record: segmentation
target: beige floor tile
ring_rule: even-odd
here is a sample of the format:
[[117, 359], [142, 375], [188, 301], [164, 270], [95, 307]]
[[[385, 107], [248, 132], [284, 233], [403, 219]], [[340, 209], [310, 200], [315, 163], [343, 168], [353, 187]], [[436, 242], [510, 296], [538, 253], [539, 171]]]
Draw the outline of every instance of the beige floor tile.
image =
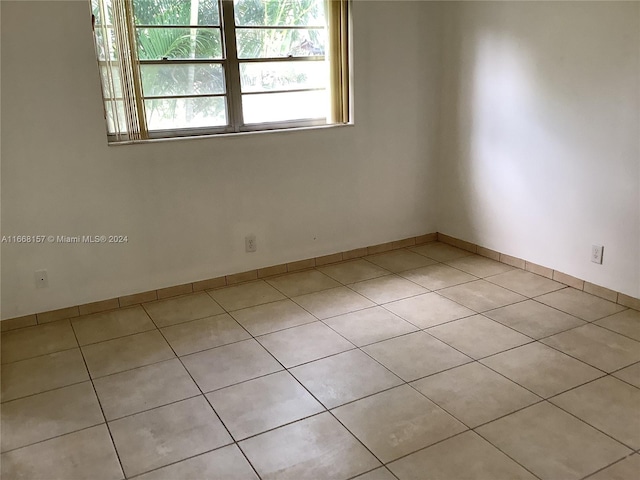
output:
[[170, 465], [137, 477], [136, 480], [159, 480], [200, 479], [239, 480], [259, 480], [252, 468], [236, 445], [231, 445]]
[[343, 426], [328, 413], [323, 413], [257, 436], [241, 442], [240, 446], [263, 480], [299, 480], [346, 479], [381, 465]]
[[401, 277], [394, 275], [388, 275], [379, 278], [368, 280], [350, 285], [351, 288], [362, 295], [379, 304], [381, 304], [426, 293], [429, 291]]
[[603, 373], [577, 360], [539, 343], [532, 343], [482, 360], [482, 363], [524, 387], [545, 398], [552, 396], [564, 391], [600, 377]]
[[363, 350], [404, 380], [410, 381], [460, 365], [471, 361], [471, 359], [433, 337], [423, 332], [416, 332], [364, 347]]
[[116, 338], [127, 335], [156, 329], [155, 325], [141, 306], [134, 306], [134, 307], [116, 310], [79, 317], [71, 321], [74, 330], [80, 345], [86, 345]]
[[381, 467], [359, 476], [354, 478], [353, 480], [397, 480], [385, 467]]
[[436, 293], [429, 293], [422, 295], [386, 304], [383, 307], [420, 328], [426, 328], [475, 314], [475, 312]]
[[448, 412], [471, 428], [475, 428], [480, 425], [539, 401], [539, 397], [480, 364], [474, 362], [416, 381], [411, 385]]
[[250, 338], [250, 334], [228, 314], [223, 314], [166, 327], [161, 329], [162, 333], [177, 355], [181, 356]]
[[198, 395], [200, 391], [178, 359], [173, 359], [151, 365], [104, 377], [95, 380], [94, 385], [107, 420], [112, 420]]
[[473, 281], [479, 278], [444, 264], [436, 264], [412, 270], [401, 272], [399, 275], [430, 290], [436, 290]]
[[205, 292], [201, 292], [143, 304], [143, 306], [158, 327], [163, 327], [189, 321], [224, 313], [223, 308], [219, 305]]
[[287, 368], [355, 348], [351, 343], [320, 322], [300, 326], [256, 338], [271, 354]]
[[444, 289], [439, 291], [440, 294], [475, 311], [479, 313], [522, 301], [527, 299], [526, 297], [490, 283], [484, 280], [476, 281]]
[[381, 391], [402, 384], [401, 380], [377, 362], [359, 350], [352, 350], [294, 368], [291, 372], [310, 392], [328, 408], [333, 408], [337, 406]]
[[525, 300], [527, 301], [517, 303], [485, 312], [482, 314], [533, 338], [538, 339], [585, 324], [582, 320], [553, 308], [533, 300]]
[[571, 480], [581, 478], [627, 455], [631, 450], [547, 402], [542, 402], [478, 428], [477, 432], [512, 458], [540, 478], [546, 480]]
[[640, 454], [636, 453], [627, 457], [611, 466], [604, 469], [592, 476], [588, 477], [588, 480], [622, 480], [637, 479], [640, 468]]
[[74, 333], [68, 320], [67, 320], [5, 332], [0, 335], [1, 357], [2, 363], [13, 362], [73, 348], [78, 346]]
[[206, 396], [234, 438], [240, 440], [318, 413], [324, 410], [323, 406], [319, 403], [287, 372], [283, 371], [255, 379], [210, 393]]
[[400, 272], [435, 264], [436, 261], [421, 255], [405, 249], [401, 249], [365, 257], [366, 260], [379, 266], [391, 272]]
[[403, 385], [337, 408], [331, 412], [378, 458], [386, 463], [442, 440], [466, 429], [464, 425], [408, 385]]
[[598, 325], [634, 339], [640, 341], [640, 311], [629, 309], [594, 322]]
[[611, 372], [627, 366], [640, 360], [640, 343], [618, 334], [594, 325], [586, 325], [569, 331], [560, 333], [542, 340], [542, 342], [560, 350], [587, 363], [607, 372]]
[[85, 479], [98, 480], [121, 480], [123, 476], [107, 427], [103, 424], [6, 453], [1, 455], [1, 475], [2, 479], [59, 480]]
[[82, 351], [92, 378], [95, 378], [170, 359], [176, 356], [159, 331], [155, 330], [82, 347]]
[[203, 392], [208, 392], [282, 370], [282, 366], [257, 342], [252, 339], [185, 356], [181, 359], [187, 369]]
[[313, 322], [318, 320], [291, 300], [287, 299], [244, 309], [233, 311], [231, 314], [240, 324], [254, 336], [262, 335], [280, 330]]
[[408, 333], [416, 331], [416, 327], [381, 307], [374, 307], [328, 319], [324, 322], [356, 346], [362, 346]]
[[492, 283], [496, 284], [520, 294], [529, 297], [533, 297], [541, 295], [564, 288], [566, 285], [520, 269], [516, 269], [493, 276], [487, 277], [486, 280]]
[[533, 480], [537, 478], [512, 460], [474, 432], [469, 431], [417, 452], [390, 464], [388, 468], [401, 480], [461, 480], [466, 479], [489, 480]]
[[569, 412], [635, 450], [640, 449], [640, 390], [610, 376], [607, 376], [552, 398], [551, 402]]
[[442, 262], [473, 255], [473, 253], [462, 249], [457, 248], [447, 244], [439, 242], [432, 242], [424, 245], [411, 248], [409, 249], [412, 251], [428, 257], [437, 261]]
[[532, 339], [481, 315], [475, 315], [437, 326], [428, 329], [428, 333], [469, 356], [477, 359], [503, 351], [532, 341]]
[[448, 261], [446, 263], [453, 267], [478, 277], [484, 277], [491, 276], [513, 270], [514, 268], [508, 265], [477, 255], [473, 255]]
[[323, 273], [343, 284], [349, 284], [387, 275], [391, 272], [363, 259], [359, 259], [350, 261], [321, 267], [317, 268]]
[[266, 282], [262, 280], [208, 291], [209, 295], [228, 311], [237, 310], [284, 299], [285, 296]]
[[110, 422], [110, 430], [126, 475], [130, 477], [217, 448], [233, 441], [218, 418], [204, 397], [200, 396]]
[[564, 289], [549, 293], [536, 298], [536, 300], [540, 302], [570, 314], [587, 321], [594, 321], [626, 309], [626, 307], [621, 306], [590, 294], [571, 288]]
[[340, 286], [340, 283], [317, 270], [306, 271], [284, 275], [266, 280], [268, 283], [287, 296], [292, 297], [334, 288]]
[[52, 438], [103, 423], [104, 419], [91, 382], [85, 382], [74, 385], [4, 403], [1, 409], [1, 448], [3, 452]]
[[22, 397], [66, 386], [88, 380], [89, 376], [81, 353], [79, 348], [67, 350], [16, 362], [2, 365], [0, 378], [2, 403]]
[[640, 363], [635, 364], [630, 366], [613, 373], [613, 377], [614, 376], [628, 383], [640, 388]]
[[323, 319], [367, 308], [375, 305], [374, 303], [350, 289], [346, 287], [340, 287], [323, 291], [295, 297], [292, 300], [319, 319]]

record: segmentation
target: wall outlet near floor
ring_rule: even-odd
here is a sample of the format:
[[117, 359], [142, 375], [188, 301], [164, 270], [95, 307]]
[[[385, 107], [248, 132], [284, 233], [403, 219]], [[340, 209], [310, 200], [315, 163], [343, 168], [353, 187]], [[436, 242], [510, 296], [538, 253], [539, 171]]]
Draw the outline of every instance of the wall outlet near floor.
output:
[[257, 248], [256, 237], [255, 235], [249, 235], [245, 237], [245, 248], [246, 252], [256, 252]]
[[35, 272], [35, 280], [36, 288], [44, 288], [48, 287], [48, 278], [47, 271], [45, 270], [40, 270]]
[[603, 262], [603, 251], [604, 247], [599, 245], [592, 245], [591, 260], [593, 263], [602, 264]]

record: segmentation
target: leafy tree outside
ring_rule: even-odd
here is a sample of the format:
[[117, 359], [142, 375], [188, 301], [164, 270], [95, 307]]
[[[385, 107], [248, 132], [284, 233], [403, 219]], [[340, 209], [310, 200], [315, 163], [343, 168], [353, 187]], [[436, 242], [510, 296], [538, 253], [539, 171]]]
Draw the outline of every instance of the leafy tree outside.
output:
[[[187, 99], [162, 99], [152, 100], [147, 97], [212, 95], [226, 93], [223, 70], [220, 63], [145, 64], [146, 60], [157, 60], [223, 59], [219, 3], [215, 0], [133, 0], [137, 41], [148, 122], [151, 130], [155, 124], [174, 125], [174, 120], [185, 126], [201, 123], [213, 125], [226, 123], [226, 108], [224, 97], [198, 97]], [[238, 54], [239, 59], [324, 55], [324, 0], [234, 0]], [[241, 80], [243, 92], [256, 92], [305, 88], [317, 88], [318, 78], [323, 79], [323, 62], [263, 62], [257, 63], [241, 63]], [[109, 19], [99, 19], [97, 0], [93, 0], [94, 12], [99, 20], [109, 24]], [[276, 28], [284, 26], [307, 26], [318, 28], [290, 29]], [[114, 57], [118, 52], [110, 52]]]

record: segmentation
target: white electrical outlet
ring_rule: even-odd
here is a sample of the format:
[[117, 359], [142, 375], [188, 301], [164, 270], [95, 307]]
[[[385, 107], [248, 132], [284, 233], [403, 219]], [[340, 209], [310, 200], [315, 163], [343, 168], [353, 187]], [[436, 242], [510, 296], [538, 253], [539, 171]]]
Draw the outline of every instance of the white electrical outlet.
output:
[[246, 252], [256, 252], [257, 248], [256, 237], [255, 235], [249, 235], [245, 237], [245, 248]]
[[591, 260], [593, 263], [602, 264], [603, 262], [603, 251], [604, 247], [599, 245], [592, 245]]
[[48, 278], [47, 271], [45, 270], [40, 270], [35, 272], [35, 278], [36, 288], [44, 288], [48, 287]]

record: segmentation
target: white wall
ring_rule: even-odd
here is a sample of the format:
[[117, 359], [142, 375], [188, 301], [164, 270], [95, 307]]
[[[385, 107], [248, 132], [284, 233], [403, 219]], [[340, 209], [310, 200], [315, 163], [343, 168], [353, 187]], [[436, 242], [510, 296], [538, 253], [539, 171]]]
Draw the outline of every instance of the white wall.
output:
[[[1, 1], [2, 89], [1, 198], [2, 235], [74, 235], [127, 234], [130, 242], [119, 245], [2, 245], [2, 319], [115, 297], [436, 231], [436, 132], [440, 62], [439, 5], [421, 2], [356, 2], [354, 10], [355, 126], [351, 127], [222, 138], [184, 140], [142, 145], [107, 147], [102, 115], [100, 89], [90, 30], [89, 1]], [[35, 289], [34, 270], [48, 269], [49, 288]], [[258, 253], [244, 254], [244, 235], [257, 234]]]
[[[439, 231], [509, 254], [532, 261], [632, 296], [640, 297], [640, 2], [449, 2], [444, 9], [444, 71], [442, 105], [442, 153], [439, 168]], [[605, 245], [604, 265], [590, 263], [591, 244]]]
[[[636, 2], [467, 2], [355, 1], [354, 12], [355, 126], [351, 127], [114, 147], [106, 146], [89, 20], [89, 1], [1, 1], [2, 84], [1, 201], [2, 234], [127, 234], [126, 245], [1, 245], [2, 319], [49, 310], [383, 242], [437, 230], [556, 269], [640, 298], [640, 4]], [[605, 263], [601, 266], [589, 262], [590, 245], [605, 244]], [[259, 250], [254, 254], [244, 254], [243, 237], [248, 233], [258, 234]], [[50, 288], [35, 289], [34, 270], [48, 269]]]

